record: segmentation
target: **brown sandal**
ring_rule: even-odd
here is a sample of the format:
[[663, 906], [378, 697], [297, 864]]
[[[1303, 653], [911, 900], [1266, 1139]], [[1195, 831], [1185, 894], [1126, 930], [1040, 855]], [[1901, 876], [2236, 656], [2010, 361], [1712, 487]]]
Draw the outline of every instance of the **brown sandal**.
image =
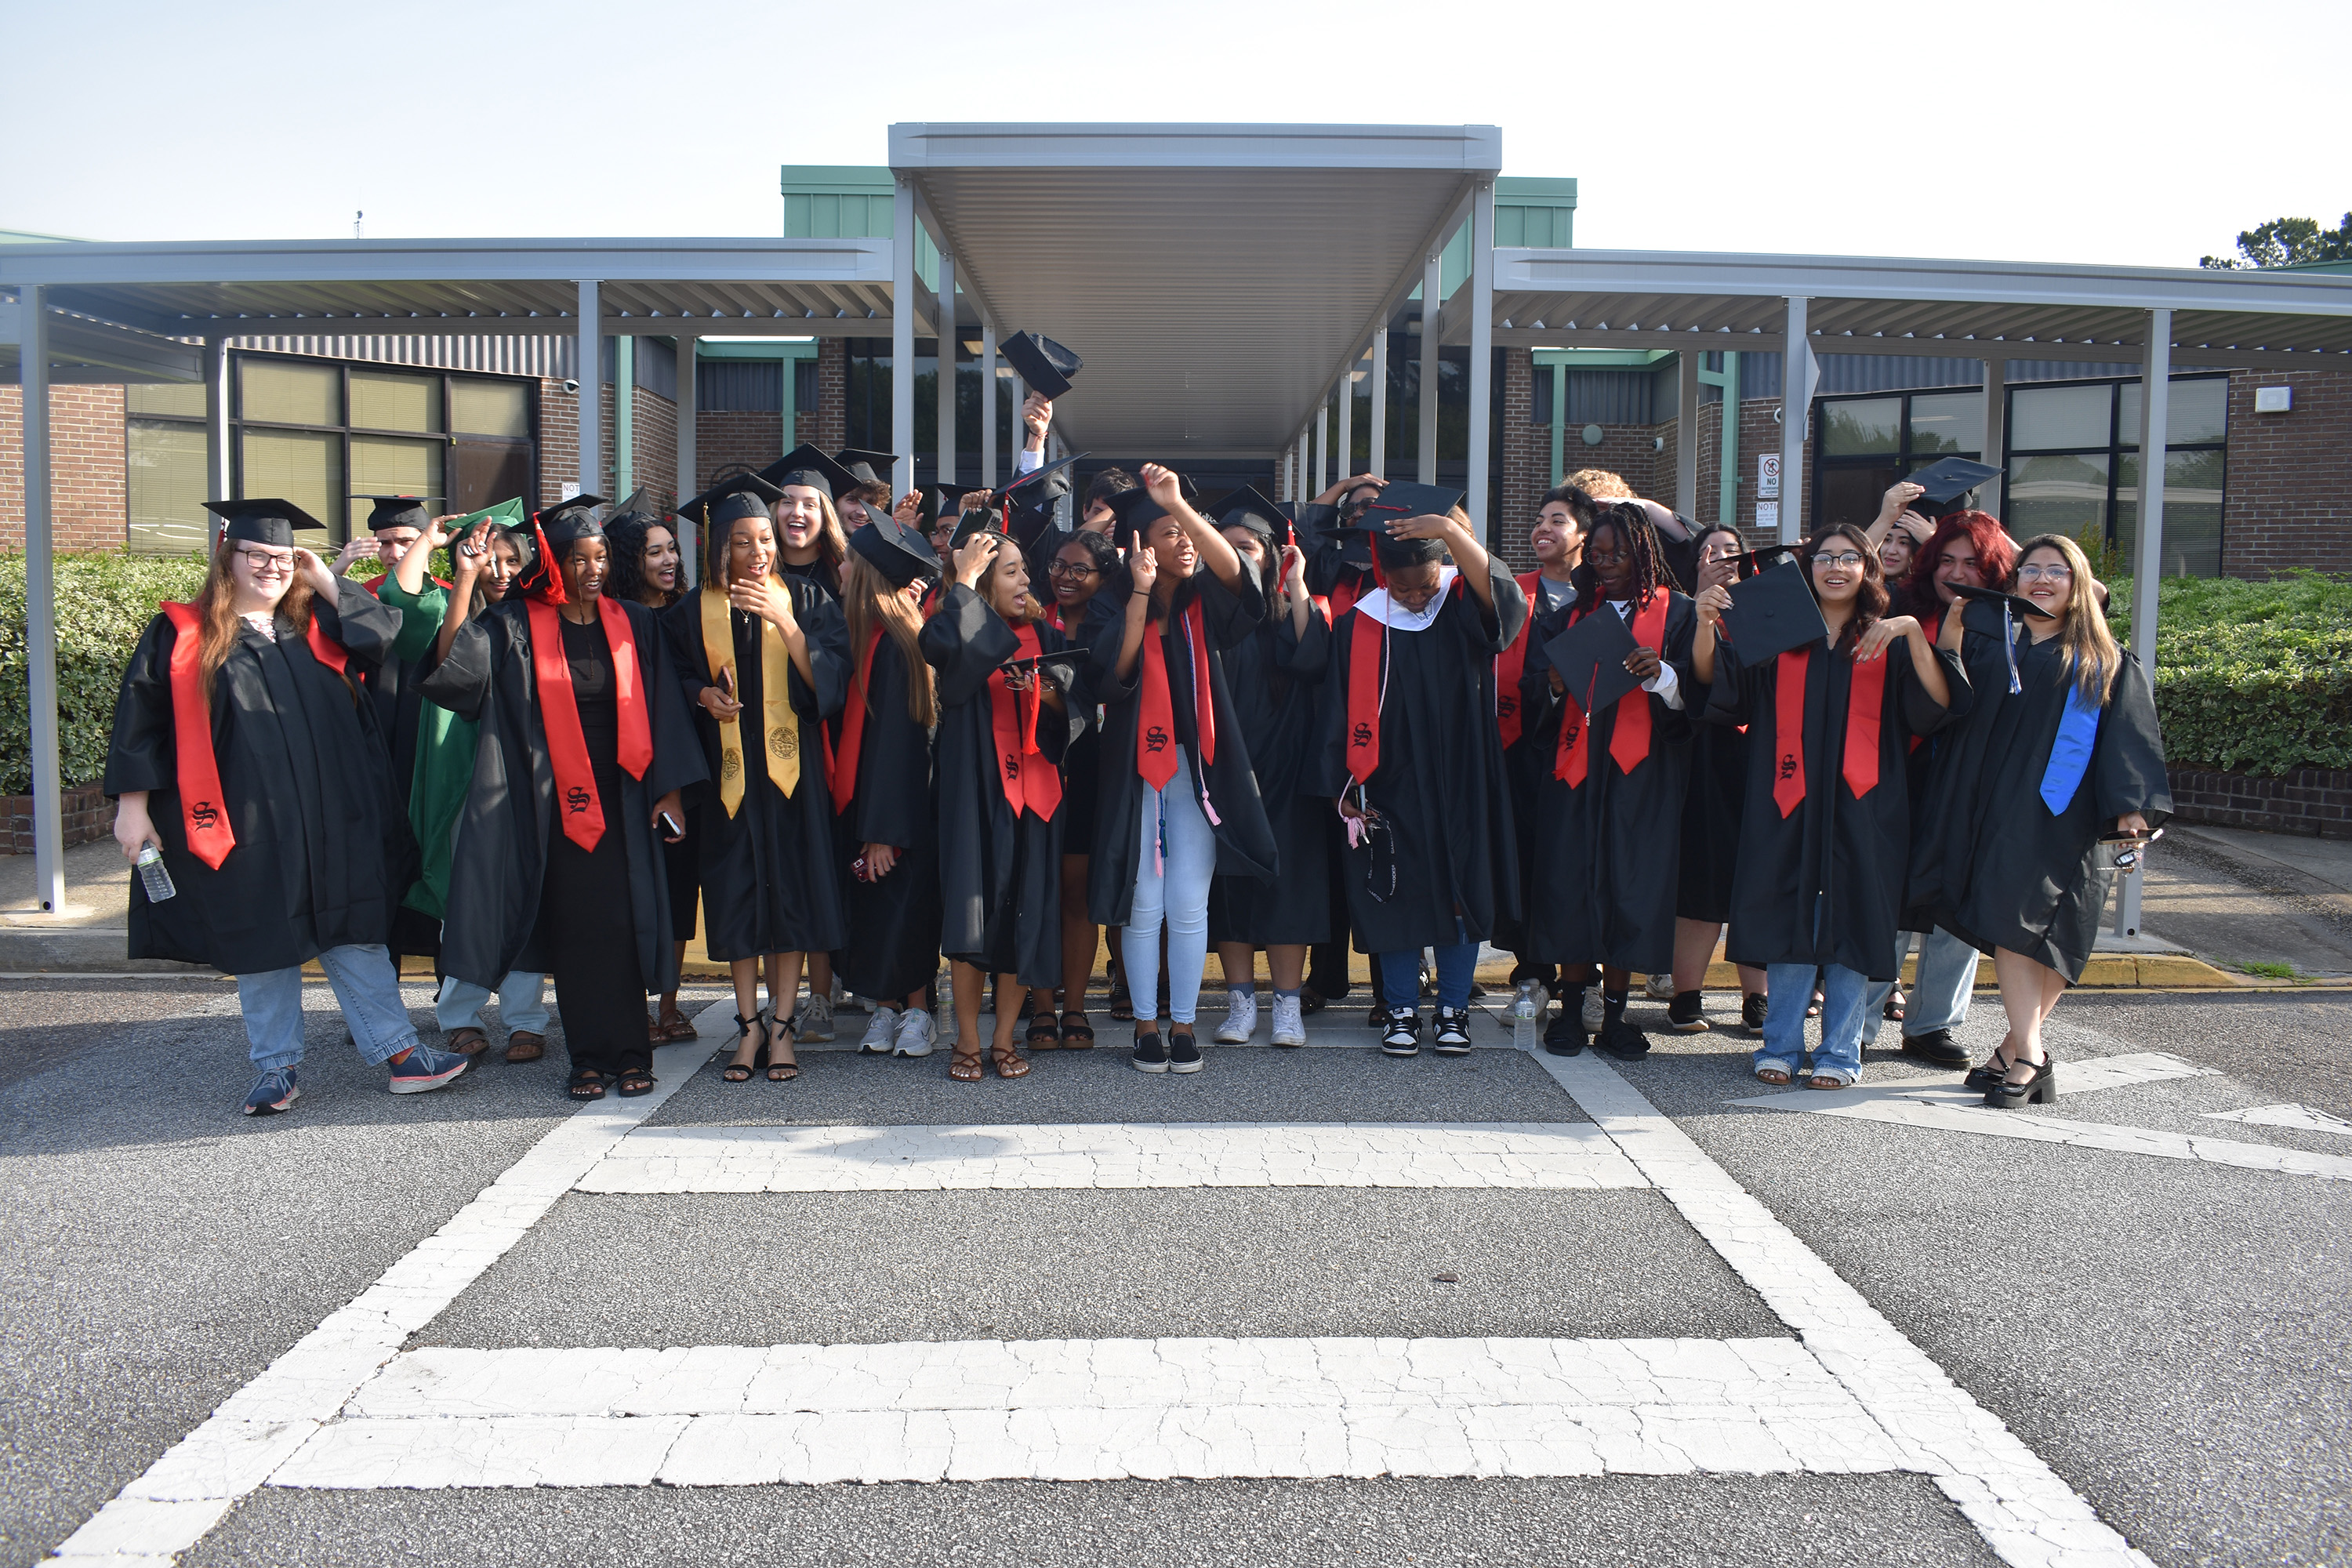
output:
[[998, 1077], [1004, 1079], [1014, 1079], [1027, 1076], [1031, 1070], [1031, 1063], [1020, 1056], [1016, 1047], [1009, 1044], [992, 1045], [993, 1062]]
[[544, 1036], [528, 1031], [514, 1031], [509, 1034], [503, 1058], [509, 1063], [517, 1064], [538, 1060], [545, 1054]]
[[978, 1048], [966, 1053], [959, 1041], [951, 1049], [949, 1075], [953, 1081], [976, 1083], [982, 1080], [983, 1074], [983, 1055]]
[[473, 1057], [486, 1049], [489, 1042], [487, 1033], [478, 1026], [466, 1026], [452, 1033], [445, 1043], [444, 1049], [452, 1053]]
[[698, 1031], [694, 1022], [687, 1017], [677, 1008], [669, 1008], [662, 1012], [656, 1022], [655, 1037], [666, 1043], [673, 1043], [693, 1040], [698, 1037]]

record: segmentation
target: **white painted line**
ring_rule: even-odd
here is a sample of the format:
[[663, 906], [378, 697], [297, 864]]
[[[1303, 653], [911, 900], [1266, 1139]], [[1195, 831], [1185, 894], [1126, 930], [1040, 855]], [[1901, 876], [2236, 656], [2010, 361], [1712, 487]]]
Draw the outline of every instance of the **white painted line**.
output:
[[1685, 1218], [1879, 1423], [1902, 1455], [1902, 1468], [1930, 1474], [2003, 1561], [2019, 1568], [2153, 1567], [1997, 1417], [1981, 1406], [1620, 1075], [1590, 1055], [1565, 1059], [1537, 1052], [1535, 1058], [1623, 1150]]
[[2326, 1112], [2295, 1103], [2288, 1103], [2251, 1108], [2242, 1110], [2204, 1113], [2207, 1119], [2352, 1136], [2352, 1122]]
[[1566, 1189], [1639, 1188], [1648, 1184], [1602, 1133], [1587, 1123], [1517, 1124], [1148, 1123], [867, 1126], [665, 1127], [644, 1129], [619, 1142], [578, 1184], [583, 1192], [638, 1194], [1271, 1187]]
[[551, 1130], [498, 1179], [345, 1307], [329, 1316], [162, 1457], [56, 1550], [60, 1558], [111, 1557], [126, 1562], [170, 1563], [310, 1440], [360, 1387], [547, 1213], [611, 1147], [663, 1103], [708, 1057], [709, 1047], [697, 1041], [655, 1051], [656, 1089], [628, 1100], [614, 1097], [583, 1107]]
[[814, 1484], [842, 1481], [1183, 1478], [1876, 1472], [1900, 1468], [1895, 1446], [1833, 1377], [1796, 1341], [1314, 1338], [1001, 1342], [623, 1351], [422, 1351], [400, 1358], [271, 1480], [274, 1486], [326, 1488], [546, 1486]]

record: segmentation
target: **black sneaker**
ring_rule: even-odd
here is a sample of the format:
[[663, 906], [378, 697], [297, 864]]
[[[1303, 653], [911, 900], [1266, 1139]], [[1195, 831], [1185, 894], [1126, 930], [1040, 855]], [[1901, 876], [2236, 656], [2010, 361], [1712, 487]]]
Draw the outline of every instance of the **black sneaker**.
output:
[[1163, 1074], [1170, 1070], [1171, 1059], [1169, 1048], [1157, 1030], [1136, 1039], [1131, 1058], [1132, 1065], [1139, 1070], [1153, 1074]]
[[1468, 1030], [1469, 1016], [1467, 1009], [1449, 1009], [1441, 1007], [1436, 1012], [1433, 1050], [1438, 1055], [1457, 1056], [1467, 1054], [1472, 1047]]
[[1651, 1047], [1646, 1036], [1636, 1026], [1621, 1018], [1605, 1026], [1597, 1042], [1600, 1049], [1615, 1059], [1628, 1061], [1643, 1059], [1650, 1053]]
[[1544, 1047], [1549, 1053], [1565, 1057], [1573, 1057], [1580, 1054], [1586, 1047], [1587, 1037], [1580, 1010], [1564, 1006], [1561, 1012], [1548, 1027], [1544, 1038]]
[[1939, 1068], [1968, 1068], [1971, 1059], [1966, 1050], [1958, 1045], [1948, 1028], [1938, 1028], [1917, 1035], [1906, 1034], [1902, 1037], [1901, 1054]]
[[1751, 1035], [1760, 1037], [1763, 1031], [1768, 1007], [1768, 997], [1762, 994], [1746, 994], [1743, 998], [1741, 1018], [1742, 1028]]
[[1178, 1074], [1194, 1073], [1202, 1069], [1203, 1059], [1193, 1034], [1188, 1030], [1181, 1033], [1171, 1033], [1167, 1052], [1167, 1071]]
[[1402, 1009], [1385, 1015], [1381, 1048], [1384, 1054], [1395, 1057], [1415, 1057], [1420, 1051], [1419, 1020], [1417, 1011]]
[[1702, 1014], [1702, 993], [1697, 990], [1676, 993], [1670, 1005], [1667, 1014], [1667, 1026], [1670, 1031], [1684, 1034], [1707, 1031], [1709, 1026]]

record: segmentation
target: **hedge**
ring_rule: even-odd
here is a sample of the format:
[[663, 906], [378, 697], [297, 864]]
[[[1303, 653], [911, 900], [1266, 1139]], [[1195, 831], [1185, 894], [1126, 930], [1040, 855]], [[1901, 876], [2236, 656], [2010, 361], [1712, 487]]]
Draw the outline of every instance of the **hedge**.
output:
[[[2273, 582], [2169, 578], [2164, 581], [2155, 684], [2170, 762], [2273, 775], [2299, 767], [2352, 769], [2352, 579], [2304, 573]], [[135, 639], [161, 600], [189, 598], [202, 583], [201, 561], [108, 552], [58, 556], [60, 719], [64, 777], [68, 784], [96, 781], [101, 775], [117, 689]], [[25, 651], [25, 560], [20, 552], [0, 553], [0, 795], [30, 793], [30, 749]], [[2131, 584], [2116, 582], [2109, 614], [2119, 640], [2126, 637]]]

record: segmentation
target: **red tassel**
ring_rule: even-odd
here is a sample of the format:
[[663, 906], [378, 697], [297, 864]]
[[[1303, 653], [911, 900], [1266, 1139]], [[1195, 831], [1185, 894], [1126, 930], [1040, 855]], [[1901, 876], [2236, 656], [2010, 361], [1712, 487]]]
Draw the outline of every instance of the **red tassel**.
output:
[[533, 513], [532, 525], [539, 553], [540, 569], [542, 574], [542, 582], [532, 594], [533, 597], [551, 605], [562, 606], [569, 602], [562, 565], [553, 556], [537, 514]]

